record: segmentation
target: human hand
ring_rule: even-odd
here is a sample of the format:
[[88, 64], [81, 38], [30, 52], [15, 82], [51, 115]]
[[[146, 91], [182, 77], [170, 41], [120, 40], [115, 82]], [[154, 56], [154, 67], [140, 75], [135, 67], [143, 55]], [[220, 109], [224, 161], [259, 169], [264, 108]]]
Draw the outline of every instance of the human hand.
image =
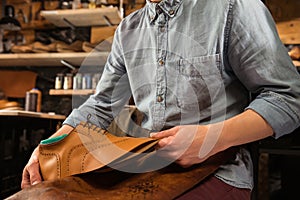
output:
[[157, 154], [168, 159], [173, 159], [177, 163], [183, 167], [188, 167], [194, 164], [200, 163], [204, 161], [211, 156], [225, 149], [221, 144], [219, 140], [219, 136], [221, 135], [222, 126], [218, 125], [213, 126], [209, 125], [186, 125], [182, 126], [177, 126], [173, 128], [150, 135], [156, 139], [160, 139], [157, 146]]
[[29, 187], [38, 183], [42, 181], [41, 174], [40, 176], [40, 171], [38, 159], [39, 151], [37, 147], [33, 152], [28, 162], [24, 168], [22, 177], [21, 188], [23, 189]]

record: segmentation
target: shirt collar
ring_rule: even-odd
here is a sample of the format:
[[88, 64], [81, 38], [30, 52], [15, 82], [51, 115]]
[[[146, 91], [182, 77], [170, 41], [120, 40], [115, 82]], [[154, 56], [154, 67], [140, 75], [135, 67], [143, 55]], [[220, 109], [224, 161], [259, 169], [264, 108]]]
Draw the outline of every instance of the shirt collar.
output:
[[150, 9], [150, 18], [152, 18], [151, 22], [152, 21], [154, 20], [154, 17], [151, 16], [155, 16], [157, 14], [157, 10], [156, 8], [157, 6], [165, 13], [171, 18], [175, 16], [177, 12], [177, 11], [181, 4], [183, 0], [162, 0], [162, 1], [158, 3], [153, 3], [149, 1], [151, 0], [146, 0], [146, 4]]

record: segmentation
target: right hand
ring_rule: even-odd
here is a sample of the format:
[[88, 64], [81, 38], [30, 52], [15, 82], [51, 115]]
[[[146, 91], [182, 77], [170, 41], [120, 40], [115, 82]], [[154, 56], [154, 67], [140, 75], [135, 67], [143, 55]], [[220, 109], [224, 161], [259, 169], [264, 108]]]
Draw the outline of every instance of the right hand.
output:
[[[23, 171], [21, 186], [22, 189], [26, 188], [41, 182], [42, 181], [42, 177], [40, 173], [40, 168], [38, 159], [39, 155], [39, 149], [37, 146], [33, 152], [30, 158]], [[50, 137], [55, 137], [66, 133], [70, 133], [74, 128], [72, 126], [65, 124]]]
[[40, 173], [39, 160], [38, 162], [39, 151], [38, 146], [33, 152], [28, 162], [24, 168], [22, 177], [21, 188], [23, 189], [31, 186], [41, 182], [42, 180], [42, 178]]

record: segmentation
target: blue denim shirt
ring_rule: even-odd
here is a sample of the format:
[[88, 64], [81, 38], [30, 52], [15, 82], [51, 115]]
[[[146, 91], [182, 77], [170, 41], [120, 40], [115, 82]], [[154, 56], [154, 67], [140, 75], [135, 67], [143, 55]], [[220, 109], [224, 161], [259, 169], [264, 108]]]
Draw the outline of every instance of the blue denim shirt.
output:
[[[157, 131], [178, 125], [189, 124], [207, 124], [225, 120], [242, 112], [246, 109], [252, 109], [261, 115], [273, 128], [275, 138], [289, 133], [300, 125], [300, 77], [278, 36], [274, 22], [266, 7], [258, 0], [163, 0], [158, 4], [149, 2], [141, 9], [124, 18], [116, 30], [111, 52], [109, 56], [95, 94], [91, 96], [83, 105], [73, 111], [64, 123], [74, 127], [81, 121], [86, 121], [88, 114], [92, 114], [91, 121], [104, 128], [108, 127], [110, 123], [132, 96], [138, 109], [143, 112], [145, 116], [141, 126], [148, 130]], [[234, 160], [220, 168], [216, 173], [217, 177], [232, 185], [243, 188], [252, 188], [252, 166], [249, 152], [242, 148]]]

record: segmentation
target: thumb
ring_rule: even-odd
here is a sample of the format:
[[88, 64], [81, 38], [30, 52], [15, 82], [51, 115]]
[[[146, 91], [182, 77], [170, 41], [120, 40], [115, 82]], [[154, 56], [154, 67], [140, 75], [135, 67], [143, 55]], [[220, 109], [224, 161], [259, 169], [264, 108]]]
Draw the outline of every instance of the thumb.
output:
[[150, 138], [151, 137], [155, 139], [161, 139], [167, 137], [176, 135], [177, 131], [178, 131], [179, 127], [173, 127], [173, 128], [166, 130], [158, 132], [155, 132], [154, 134], [154, 132], [150, 134]]

